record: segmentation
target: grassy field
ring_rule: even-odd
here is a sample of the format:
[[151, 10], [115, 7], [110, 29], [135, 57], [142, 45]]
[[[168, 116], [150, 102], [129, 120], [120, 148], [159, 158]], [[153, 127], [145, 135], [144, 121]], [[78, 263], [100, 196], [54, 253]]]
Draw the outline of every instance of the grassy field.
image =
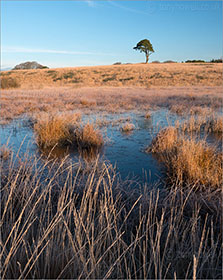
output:
[[[124, 86], [151, 87], [182, 86], [221, 86], [222, 70], [222, 63], [192, 63], [188, 64], [184, 63], [163, 63], [157, 64], [153, 64], [139, 64], [121, 65], [101, 66], [85, 67], [65, 68], [30, 70], [18, 70], [2, 72], [1, 71], [2, 79], [9, 79], [8, 88], [13, 87], [20, 87], [23, 89], [41, 89], [47, 87], [53, 87], [68, 86], [72, 88], [77, 87], [84, 87], [113, 86], [117, 87]], [[3, 81], [4, 88], [7, 88], [7, 82]], [[16, 81], [13, 84], [12, 79]]]
[[[201, 138], [203, 134], [222, 139], [223, 123], [222, 115], [218, 113], [222, 107], [222, 64], [194, 64], [165, 63], [161, 64], [145, 64], [14, 71], [2, 72], [1, 111], [1, 125], [5, 124], [22, 115], [29, 123], [35, 137], [35, 146], [39, 147], [38, 154], [17, 154], [6, 145], [2, 145], [0, 150], [1, 194], [1, 213], [0, 222], [2, 230], [0, 243], [1, 271], [1, 279], [179, 279], [222, 279], [222, 151], [208, 144], [205, 137]], [[153, 112], [160, 108], [184, 118], [184, 122], [178, 122], [159, 131], [149, 146], [145, 138], [146, 150], [165, 166], [165, 176], [163, 180], [163, 187], [159, 189], [156, 185], [148, 186], [147, 180], [133, 189], [131, 180], [122, 180], [110, 164], [100, 159], [97, 152], [106, 145], [106, 140], [100, 129], [99, 123], [82, 122], [82, 116], [89, 117], [96, 112], [116, 113], [137, 111], [142, 120], [150, 120], [153, 116]], [[69, 156], [59, 159], [41, 156], [41, 149], [51, 149], [56, 146], [63, 147], [70, 146], [81, 154], [84, 150], [88, 154], [97, 149], [94, 161], [90, 163], [82, 159], [74, 163]], [[132, 122], [131, 118], [123, 117], [124, 122], [120, 122], [119, 130], [125, 135], [131, 132], [138, 133], [138, 129]]]
[[142, 112], [161, 107], [170, 109], [171, 111], [179, 113], [189, 113], [190, 111], [205, 113], [205, 110], [216, 110], [221, 108], [222, 104], [222, 87], [218, 86], [212, 87], [205, 86], [201, 87], [179, 87], [157, 88], [150, 88], [152, 89], [133, 87], [98, 87], [92, 88], [86, 87], [78, 88], [56, 87], [55, 87], [40, 90], [40, 89], [27, 90], [23, 89], [18, 89], [2, 90], [1, 95], [1, 122], [5, 123], [22, 114], [27, 114], [34, 117], [39, 114], [64, 112], [74, 110], [84, 113], [103, 111], [114, 113], [125, 111], [132, 111], [137, 110]]

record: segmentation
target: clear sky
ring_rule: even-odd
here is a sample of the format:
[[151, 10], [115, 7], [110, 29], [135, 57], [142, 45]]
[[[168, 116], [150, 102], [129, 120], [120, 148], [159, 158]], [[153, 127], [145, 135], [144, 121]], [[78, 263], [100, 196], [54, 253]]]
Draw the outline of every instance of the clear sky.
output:
[[12, 67], [19, 63], [27, 61], [35, 61], [50, 67], [61, 67], [91, 65], [105, 65], [117, 62], [130, 63], [145, 62], [143, 54], [132, 49], [137, 42], [145, 38], [150, 40], [156, 53], [150, 56], [150, 61], [157, 60], [161, 61], [172, 60], [181, 62], [190, 59], [201, 59], [208, 60], [222, 57], [222, 1], [161, 1], [155, 0], [139, 1], [99, 1], [17, 1], [1, 0], [1, 59], [2, 69]]

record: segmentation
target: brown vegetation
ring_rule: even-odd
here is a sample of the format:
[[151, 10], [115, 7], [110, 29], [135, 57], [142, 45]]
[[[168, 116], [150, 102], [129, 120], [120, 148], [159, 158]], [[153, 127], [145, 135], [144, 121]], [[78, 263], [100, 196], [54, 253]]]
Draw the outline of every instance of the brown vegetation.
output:
[[34, 129], [37, 137], [37, 142], [40, 147], [44, 149], [49, 148], [58, 147], [75, 146], [80, 150], [87, 149], [87, 150], [96, 149], [100, 148], [103, 144], [103, 138], [99, 130], [95, 129], [95, 127], [91, 124], [81, 125], [80, 118], [80, 114], [65, 114], [55, 115], [41, 114], [35, 121]]
[[7, 160], [10, 156], [11, 152], [10, 148], [6, 145], [2, 145], [0, 148], [0, 159]]
[[37, 120], [36, 124], [34, 125], [34, 129], [36, 133], [37, 137], [37, 141], [38, 145], [42, 148], [51, 148], [57, 145], [57, 146], [62, 147], [60, 146], [72, 145], [75, 139], [74, 136], [74, 124], [76, 124], [78, 119], [79, 119], [79, 115], [75, 114], [49, 115], [45, 114], [47, 115], [41, 115]]
[[3, 76], [8, 76], [14, 79], [17, 79], [22, 88], [31, 89], [35, 88], [36, 89], [44, 87], [64, 86], [75, 87], [81, 87], [86, 86], [90, 87], [107, 86], [128, 86], [147, 87], [186, 86], [222, 86], [222, 64], [211, 63], [199, 64], [194, 63], [189, 64], [175, 63], [158, 64], [154, 63], [149, 65], [143, 64], [119, 65], [84, 67], [48, 69], [11, 71], [6, 71], [2, 72]]
[[209, 186], [221, 188], [222, 184], [222, 176], [223, 172], [222, 159], [222, 154], [219, 154], [213, 147], [209, 147], [204, 141], [198, 141], [191, 137], [180, 135], [176, 128], [170, 127], [159, 132], [157, 136], [153, 141], [151, 145], [147, 150], [147, 152], [151, 152], [157, 155], [159, 159], [163, 161], [167, 167], [170, 179], [179, 182], [183, 185], [188, 184], [194, 185], [193, 184], [205, 187]]
[[[0, 166], [1, 180], [1, 214], [0, 219], [1, 229], [1, 279], [189, 279], [222, 279], [222, 198], [221, 194], [222, 178], [222, 156], [205, 143], [183, 133], [195, 131], [222, 132], [222, 119], [211, 118], [210, 110], [222, 108], [222, 72], [221, 65], [211, 64], [200, 65], [194, 64], [153, 64], [148, 65], [119, 65], [113, 66], [3, 72], [3, 77], [15, 79], [21, 84], [21, 89], [3, 90], [1, 97], [1, 115], [4, 122], [24, 113], [32, 115], [38, 144], [42, 148], [52, 148], [56, 146], [74, 146], [89, 156], [92, 150], [100, 148], [103, 144], [102, 134], [91, 124], [82, 124], [78, 113], [65, 113], [65, 111], [105, 111], [138, 110], [148, 112], [151, 108], [166, 107], [179, 114], [189, 112], [194, 115], [186, 122], [175, 127], [169, 127], [158, 134], [147, 151], [155, 154], [166, 166], [169, 177], [167, 184], [160, 191], [153, 185], [149, 191], [147, 184], [133, 190], [129, 181], [123, 182], [109, 165], [96, 159], [96, 163], [85, 168], [83, 161], [70, 164], [69, 160], [56, 161], [39, 159], [16, 155], [15, 160], [8, 161], [8, 149], [2, 150]], [[124, 131], [132, 129], [134, 124], [127, 123], [123, 127]], [[118, 119], [117, 123], [131, 121], [124, 119]]]
[[9, 77], [1, 77], [1, 79], [0, 83], [1, 89], [5, 89], [16, 88], [20, 87], [20, 83], [17, 80], [17, 79]]
[[134, 130], [135, 129], [135, 125], [131, 123], [124, 123], [126, 124], [122, 125], [121, 130], [123, 132], [129, 132]]
[[96, 129], [93, 124], [89, 124], [89, 123], [75, 130], [75, 140], [78, 146], [78, 148], [83, 149], [91, 150], [92, 149], [96, 149], [100, 148], [103, 144], [103, 139], [102, 135], [99, 130]]
[[150, 191], [144, 187], [144, 191], [128, 191], [128, 182], [118, 183], [116, 174], [112, 171], [111, 167], [104, 164], [100, 167], [96, 165], [89, 170], [89, 175], [83, 176], [80, 165], [67, 165], [66, 160], [58, 165], [47, 161], [41, 165], [39, 159], [21, 160], [19, 166], [12, 162], [2, 173], [1, 188], [1, 206], [2, 212], [0, 220], [1, 224], [1, 279], [151, 279], [222, 279], [222, 250], [221, 191], [217, 191], [207, 188], [201, 193], [197, 192], [194, 185], [181, 190], [175, 181], [168, 195], [154, 189]]
[[181, 124], [178, 124], [178, 126], [182, 131], [187, 132], [201, 132], [203, 131], [207, 133], [215, 133], [222, 134], [223, 132], [223, 117], [219, 116], [209, 115], [211, 116], [205, 115], [207, 116], [196, 116], [192, 115], [188, 120]]
[[157, 88], [150, 89], [131, 87], [132, 88], [124, 87], [120, 88], [112, 87], [84, 88], [75, 89], [67, 88], [54, 88], [41, 90], [23, 90], [19, 89], [3, 91], [1, 93], [1, 113], [2, 121], [6, 120], [10, 120], [17, 116], [25, 113], [31, 115], [40, 112], [48, 112], [52, 113], [59, 112], [63, 112], [73, 110], [89, 111], [89, 110], [114, 112], [118, 112], [128, 110], [134, 110], [147, 111], [159, 107], [171, 108], [181, 105], [184, 112], [190, 112], [190, 109], [204, 111], [208, 109], [216, 110], [222, 106], [222, 87], [175, 87], [156, 89]]
[[146, 120], [147, 119], [150, 119], [151, 117], [151, 113], [147, 112], [145, 115]]

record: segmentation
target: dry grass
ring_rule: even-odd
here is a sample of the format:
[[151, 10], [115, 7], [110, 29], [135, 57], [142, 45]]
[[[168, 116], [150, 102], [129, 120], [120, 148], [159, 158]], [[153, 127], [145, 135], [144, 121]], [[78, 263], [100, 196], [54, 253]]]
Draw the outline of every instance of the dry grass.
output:
[[161, 131], [153, 141], [151, 147], [147, 148], [147, 152], [151, 152], [156, 154], [165, 164], [168, 170], [169, 175], [171, 180], [176, 180], [183, 185], [188, 184], [197, 184], [203, 187], [209, 186], [221, 188], [222, 184], [222, 176], [223, 172], [222, 159], [222, 154], [217, 153], [217, 151], [212, 147], [207, 146], [206, 141], [196, 141], [193, 137], [180, 136], [176, 128], [170, 127], [162, 131]]
[[130, 132], [134, 130], [135, 129], [135, 125], [132, 123], [125, 123], [121, 128], [120, 127], [121, 131], [127, 133], [125, 132]]
[[[2, 123], [24, 113], [32, 114], [34, 112], [54, 112], [63, 109], [63, 111], [77, 109], [106, 110], [111, 112], [115, 112], [119, 110], [132, 110], [136, 108], [147, 110], [154, 106], [165, 106], [177, 112], [183, 112], [185, 107], [189, 111], [191, 107], [218, 108], [222, 107], [222, 68], [221, 63], [195, 64], [167, 63], [163, 64], [150, 64], [120, 65], [53, 69], [49, 70], [45, 69], [34, 70], [6, 71], [1, 73], [2, 79], [11, 80], [16, 80], [22, 89], [12, 90], [8, 89], [2, 91], [1, 98], [1, 103]], [[180, 104], [181, 108], [175, 108]]]
[[86, 67], [64, 68], [59, 68], [48, 70], [41, 69], [37, 70], [6, 71], [1, 74], [8, 77], [17, 79], [22, 88], [30, 89], [35, 88], [58, 86], [83, 87], [84, 86], [94, 87], [103, 86], [135, 86], [146, 87], [153, 86], [157, 87], [176, 86], [195, 86], [199, 85], [214, 86], [222, 86], [222, 64], [211, 63], [199, 64], [166, 63], [164, 64], [142, 64], [120, 65]]
[[[151, 192], [145, 186], [133, 191], [129, 182], [122, 182], [112, 168], [105, 163], [97, 162], [86, 170], [81, 162], [72, 165], [65, 159], [59, 163], [35, 158], [29, 159], [17, 155], [15, 161], [1, 161], [1, 239], [0, 243], [1, 279], [187, 279], [222, 279], [222, 198], [221, 194], [222, 176], [222, 158], [214, 150], [202, 143], [189, 138], [183, 138], [175, 128], [169, 128], [159, 133], [150, 150], [158, 155], [165, 163], [172, 179], [171, 188], [159, 191], [155, 187]], [[20, 71], [4, 73], [18, 79], [22, 86], [22, 90], [11, 90], [3, 91], [1, 99], [2, 105], [1, 112], [6, 120], [25, 113], [51, 112], [44, 117], [39, 117], [34, 127], [37, 134], [37, 141], [41, 147], [76, 144], [80, 149], [87, 150], [91, 147], [99, 148], [104, 143], [101, 133], [89, 124], [82, 127], [76, 115], [54, 115], [58, 111], [67, 111], [79, 108], [113, 111], [137, 108], [147, 110], [153, 106], [170, 107], [180, 103], [189, 107], [196, 106], [220, 108], [222, 103], [222, 90], [219, 86], [221, 79], [221, 67], [211, 64], [199, 65], [171, 64], [135, 65], [66, 69]], [[167, 86], [177, 86], [193, 85], [202, 85], [203, 87], [157, 89], [147, 89], [151, 86]], [[109, 86], [143, 86], [147, 88], [109, 88]], [[41, 90], [41, 87], [56, 85], [54, 88]], [[107, 88], [92, 88], [105, 84]], [[34, 89], [39, 86], [40, 90], [30, 90], [33, 84]], [[91, 88], [73, 88], [87, 85]], [[218, 122], [212, 127], [221, 127]], [[214, 86], [210, 88], [203, 85]]]
[[60, 147], [73, 144], [75, 140], [74, 130], [74, 126], [79, 120], [80, 115], [74, 114], [51, 115], [47, 115], [43, 116], [42, 116], [37, 119], [37, 123], [34, 125], [34, 129], [37, 136], [37, 141], [38, 145], [42, 148], [52, 148], [56, 146]]
[[0, 148], [0, 159], [5, 160], [6, 160], [10, 157], [11, 151], [11, 149], [6, 145], [2, 145]]
[[89, 123], [80, 128], [76, 129], [75, 134], [76, 143], [77, 143], [79, 149], [83, 150], [84, 149], [90, 150], [92, 149], [96, 149], [100, 148], [103, 144], [104, 143], [102, 135], [100, 131], [95, 128], [93, 124], [89, 124]]
[[213, 115], [207, 116], [209, 115], [203, 116], [196, 116], [192, 115], [188, 120], [181, 124], [178, 124], [178, 126], [182, 131], [187, 132], [201, 132], [203, 131], [207, 133], [215, 133], [222, 134], [223, 132], [223, 117], [219, 116], [216, 116], [212, 114]]
[[164, 152], [168, 153], [171, 152], [176, 143], [178, 139], [178, 133], [176, 128], [174, 127], [169, 127], [160, 131], [157, 136], [152, 142], [151, 147], [148, 147], [147, 151], [150, 152], [160, 154]]
[[70, 110], [93, 111], [100, 111], [117, 112], [133, 110], [147, 111], [153, 108], [162, 107], [171, 108], [172, 106], [180, 104], [186, 108], [185, 112], [187, 112], [191, 109], [201, 107], [208, 110], [216, 110], [222, 107], [222, 87], [194, 87], [166, 88], [158, 89], [156, 88], [150, 89], [131, 87], [133, 88], [125, 87], [121, 88], [111, 87], [85, 88], [76, 89], [55, 87], [55, 88], [40, 90], [20, 90], [22, 89], [1, 91], [1, 112], [2, 122], [5, 121], [10, 120], [22, 114], [27, 114], [32, 115], [39, 112], [50, 112], [50, 113], [70, 111]]
[[0, 85], [1, 89], [7, 89], [16, 88], [20, 87], [20, 83], [17, 80], [17, 79], [9, 77], [1, 77]]
[[147, 119], [150, 119], [151, 117], [151, 113], [147, 112], [145, 115], [146, 120]]
[[103, 139], [102, 135], [99, 130], [96, 129], [93, 124], [88, 124], [82, 125], [80, 121], [80, 114], [63, 114], [57, 115], [41, 114], [37, 119], [34, 128], [37, 138], [37, 142], [40, 147], [44, 149], [48, 148], [59, 147], [73, 146], [77, 147], [80, 151], [85, 149], [90, 151], [91, 150], [99, 149], [103, 144]]
[[222, 279], [222, 254], [221, 247], [222, 237], [221, 208], [222, 204], [220, 192], [207, 189], [202, 193], [196, 192], [194, 186], [191, 191], [181, 190], [176, 184], [168, 194], [161, 193], [157, 190], [148, 191], [145, 186], [144, 191], [128, 191], [127, 182], [119, 183], [115, 174], [110, 167], [103, 163], [100, 168], [97, 164], [90, 169], [88, 175], [83, 176], [80, 166], [67, 165], [65, 160], [58, 165], [54, 162], [42, 162], [35, 158], [21, 161], [18, 166], [14, 161], [2, 172], [1, 189], [1, 256], [1, 279], [143, 279], [175, 279]]

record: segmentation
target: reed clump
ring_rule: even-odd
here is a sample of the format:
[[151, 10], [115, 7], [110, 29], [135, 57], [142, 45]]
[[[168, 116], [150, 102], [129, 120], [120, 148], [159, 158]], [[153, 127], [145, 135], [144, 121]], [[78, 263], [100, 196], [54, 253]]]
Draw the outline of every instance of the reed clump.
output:
[[147, 152], [158, 153], [166, 153], [171, 152], [174, 146], [175, 146], [178, 139], [178, 133], [176, 128], [174, 127], [169, 127], [160, 131], [157, 136], [152, 142], [151, 146], [147, 148]]
[[208, 187], [206, 186], [216, 187], [220, 188], [222, 184], [222, 176], [223, 172], [222, 159], [222, 154], [217, 153], [214, 147], [208, 146], [205, 141], [196, 141], [196, 139], [192, 137], [188, 137], [180, 135], [178, 130], [174, 127], [170, 127], [162, 131], [161, 131], [153, 141], [151, 145], [147, 150], [147, 152], [151, 152], [157, 155], [159, 159], [163, 161], [167, 168], [171, 179], [179, 181], [183, 184], [187, 183], [192, 184], [198, 184], [201, 186]]
[[52, 148], [57, 145], [59, 147], [65, 146], [67, 145], [71, 145], [75, 142], [74, 127], [78, 123], [80, 116], [81, 115], [75, 114], [70, 114], [52, 115], [48, 115], [48, 114], [43, 117], [39, 117], [37, 120], [36, 124], [34, 125], [34, 129], [37, 136], [37, 141], [38, 145], [42, 148]]
[[1, 189], [1, 249], [0, 253], [1, 263], [1, 279], [154, 279], [192, 279], [194, 275], [198, 279], [222, 279], [222, 227], [221, 210], [222, 204], [221, 191], [209, 189], [201, 193], [196, 192], [195, 186], [192, 190], [178, 188], [176, 181], [169, 193], [156, 190], [149, 190], [143, 185], [142, 190], [128, 191], [128, 183], [117, 180], [117, 176], [112, 167], [103, 162], [100, 166], [96, 163], [84, 177], [80, 169], [80, 164], [70, 164], [65, 159], [59, 163], [52, 161], [42, 161], [36, 157], [18, 162], [12, 161], [2, 174]]
[[83, 150], [84, 149], [90, 150], [91, 149], [98, 149], [103, 145], [104, 141], [103, 142], [103, 137], [100, 131], [95, 128], [93, 124], [88, 123], [81, 127], [77, 128], [75, 131], [75, 140], [77, 144], [79, 149]]
[[128, 123], [130, 122], [126, 123], [121, 127], [121, 131], [126, 133], [129, 132], [133, 131], [135, 129], [135, 125], [132, 123]]
[[95, 128], [93, 124], [81, 124], [80, 119], [80, 114], [72, 114], [50, 115], [47, 114], [44, 118], [39, 118], [34, 126], [35, 131], [37, 136], [37, 142], [40, 147], [44, 149], [48, 148], [59, 147], [73, 146], [81, 150], [99, 149], [104, 143], [102, 135], [100, 131]]

